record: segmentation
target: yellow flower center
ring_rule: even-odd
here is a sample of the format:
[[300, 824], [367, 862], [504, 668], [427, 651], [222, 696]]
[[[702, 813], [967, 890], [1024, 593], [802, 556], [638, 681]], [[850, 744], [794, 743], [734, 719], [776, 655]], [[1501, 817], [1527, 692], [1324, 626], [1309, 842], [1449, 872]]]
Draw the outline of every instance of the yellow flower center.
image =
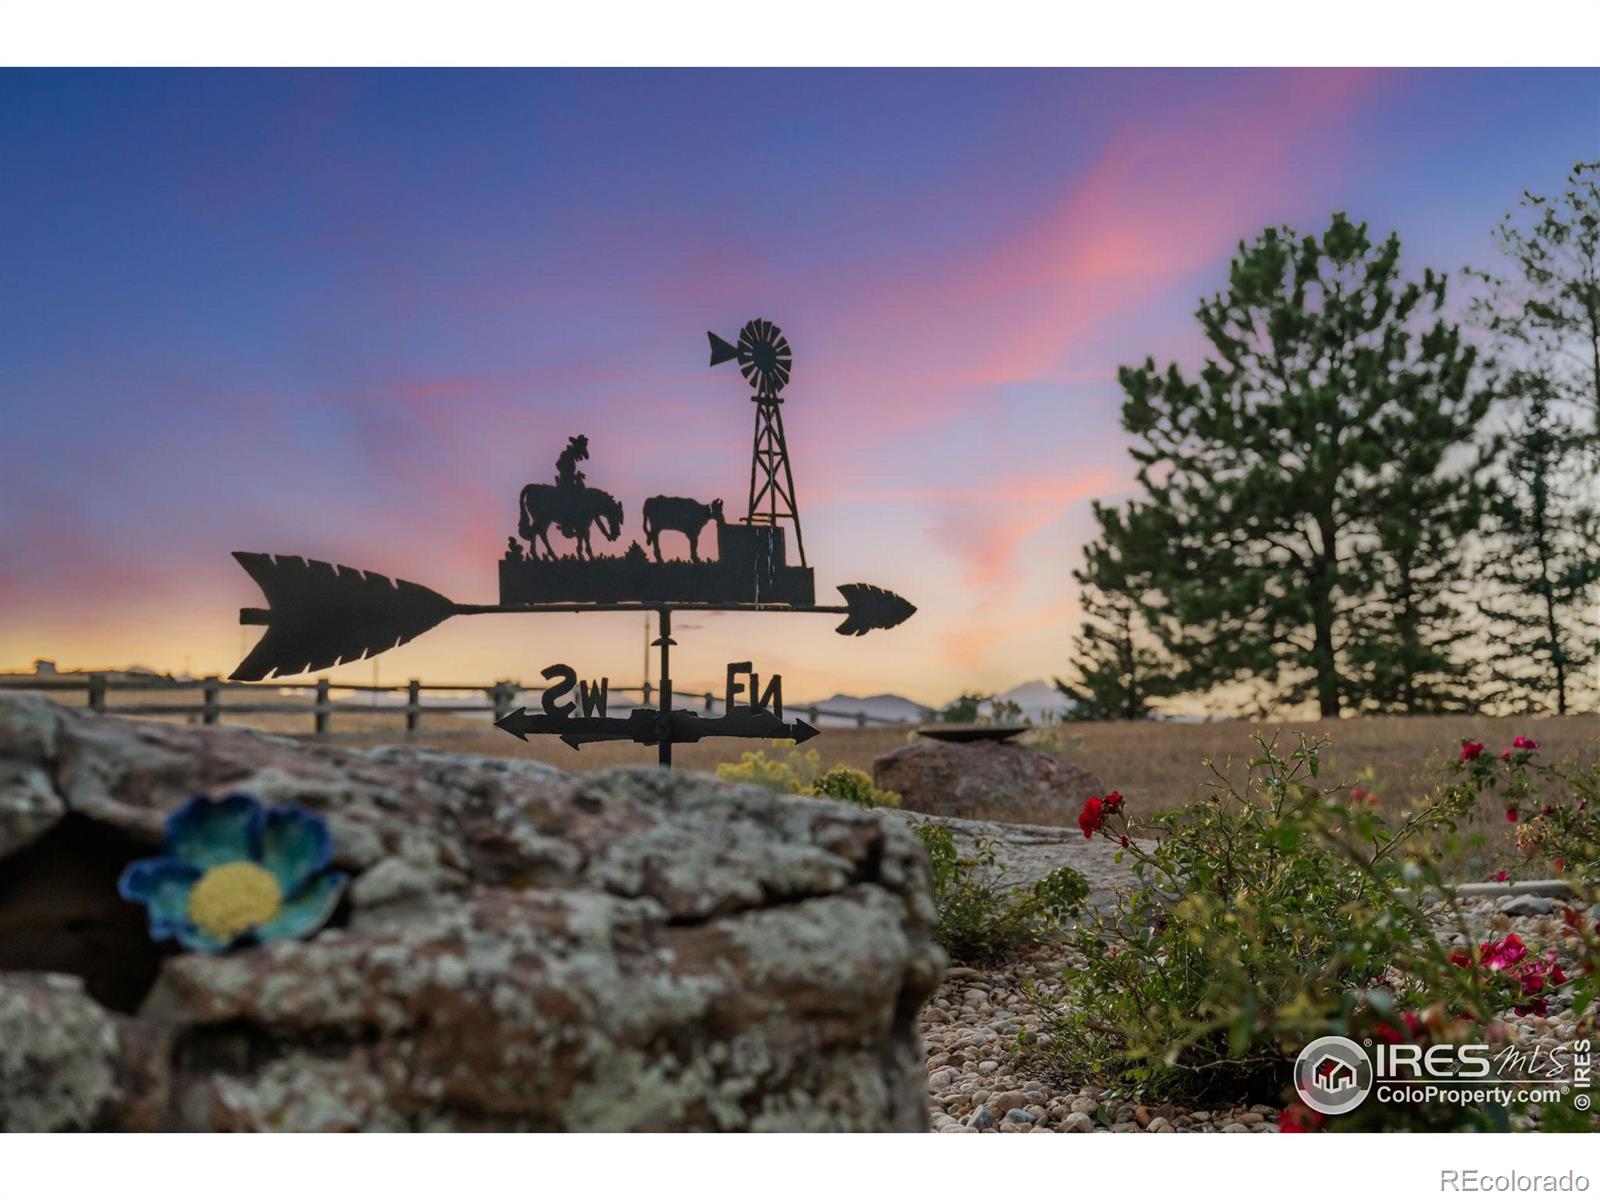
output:
[[230, 941], [276, 915], [281, 907], [282, 893], [277, 879], [271, 872], [252, 862], [236, 861], [209, 868], [194, 886], [188, 901], [188, 916], [201, 931], [220, 940]]

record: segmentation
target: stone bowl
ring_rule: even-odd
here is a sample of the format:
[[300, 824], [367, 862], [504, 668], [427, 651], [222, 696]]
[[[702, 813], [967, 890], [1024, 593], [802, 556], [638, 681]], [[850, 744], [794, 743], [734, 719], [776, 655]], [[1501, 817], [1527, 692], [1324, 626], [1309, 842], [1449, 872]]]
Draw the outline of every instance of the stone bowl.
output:
[[963, 743], [987, 741], [1004, 742], [1028, 730], [1028, 725], [994, 725], [960, 724], [956, 725], [921, 726], [917, 731], [919, 736], [937, 741]]

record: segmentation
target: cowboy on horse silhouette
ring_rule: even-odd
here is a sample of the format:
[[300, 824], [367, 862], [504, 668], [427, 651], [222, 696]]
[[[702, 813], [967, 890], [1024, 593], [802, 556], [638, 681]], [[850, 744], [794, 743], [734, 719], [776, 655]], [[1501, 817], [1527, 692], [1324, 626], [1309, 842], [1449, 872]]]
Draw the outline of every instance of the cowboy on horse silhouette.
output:
[[589, 458], [587, 437], [581, 435], [569, 438], [568, 445], [557, 458], [556, 484], [528, 484], [521, 493], [519, 533], [527, 541], [534, 556], [538, 555], [538, 543], [542, 540], [548, 559], [558, 558], [549, 540], [548, 530], [553, 523], [562, 534], [574, 541], [577, 557], [593, 559], [592, 530], [597, 525], [607, 540], [616, 541], [624, 518], [621, 504], [607, 492], [585, 486], [585, 474], [577, 469], [577, 464]]
[[568, 444], [557, 460], [556, 486], [564, 488], [580, 488], [584, 486], [585, 474], [576, 469], [576, 464], [589, 458], [587, 435], [580, 435], [569, 439]]

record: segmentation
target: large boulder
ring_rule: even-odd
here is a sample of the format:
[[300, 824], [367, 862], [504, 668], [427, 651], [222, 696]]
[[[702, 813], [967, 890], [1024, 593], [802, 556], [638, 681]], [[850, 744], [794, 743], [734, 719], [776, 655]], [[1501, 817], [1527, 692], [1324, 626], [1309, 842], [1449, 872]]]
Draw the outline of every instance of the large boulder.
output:
[[[903, 823], [838, 803], [790, 797], [651, 767], [573, 776], [536, 763], [392, 747], [374, 751], [312, 747], [243, 730], [135, 722], [59, 708], [38, 695], [0, 696], [0, 866], [0, 1129], [922, 1130], [928, 1121], [918, 1015], [942, 967], [920, 845]], [[268, 803], [293, 802], [327, 814], [340, 866], [355, 876], [339, 913], [317, 937], [209, 957], [150, 946], [137, 911], [114, 895], [120, 865], [156, 850], [163, 816], [193, 793], [247, 791]]]
[[1021, 744], [989, 740], [959, 743], [920, 739], [876, 759], [873, 771], [875, 785], [900, 793], [904, 809], [932, 815], [1019, 824], [1074, 826], [1085, 798], [1104, 794], [1103, 785], [1094, 775], [1055, 756]]

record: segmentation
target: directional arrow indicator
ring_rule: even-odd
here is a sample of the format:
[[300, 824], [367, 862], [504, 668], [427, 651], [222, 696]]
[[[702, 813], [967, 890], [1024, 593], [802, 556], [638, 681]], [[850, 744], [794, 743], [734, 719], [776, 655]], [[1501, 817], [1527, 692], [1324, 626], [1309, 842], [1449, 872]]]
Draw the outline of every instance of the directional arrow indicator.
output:
[[[656, 709], [635, 708], [628, 717], [581, 717], [531, 713], [520, 707], [494, 723], [525, 742], [529, 734], [555, 735], [575, 750], [589, 742], [625, 740], [653, 746], [660, 740], [660, 713]], [[786, 722], [771, 711], [736, 707], [731, 713], [711, 718], [689, 710], [672, 710], [668, 715], [672, 743], [691, 743], [709, 737], [788, 739], [800, 744], [816, 735], [819, 731], [804, 720]]]
[[323, 561], [236, 551], [234, 556], [261, 588], [269, 607], [241, 609], [240, 624], [266, 626], [267, 632], [229, 678], [248, 681], [315, 671], [377, 655], [409, 641], [455, 615], [565, 612], [747, 611], [840, 614], [846, 618], [835, 631], [849, 637], [898, 626], [917, 611], [914, 605], [892, 592], [874, 585], [855, 583], [838, 586], [846, 604], [801, 606], [751, 603], [567, 603], [508, 605], [462, 605], [422, 585]]

